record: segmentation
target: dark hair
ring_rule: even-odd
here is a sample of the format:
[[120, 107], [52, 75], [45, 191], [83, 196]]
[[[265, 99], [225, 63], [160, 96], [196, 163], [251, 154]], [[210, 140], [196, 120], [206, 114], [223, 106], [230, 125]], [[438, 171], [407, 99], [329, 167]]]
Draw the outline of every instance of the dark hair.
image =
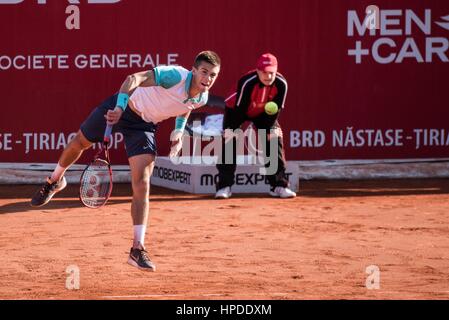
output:
[[198, 68], [201, 63], [202, 62], [206, 62], [213, 65], [214, 66], [219, 66], [221, 65], [221, 61], [220, 58], [217, 53], [216, 53], [212, 51], [202, 51], [197, 55], [195, 59], [194, 66], [196, 68]]

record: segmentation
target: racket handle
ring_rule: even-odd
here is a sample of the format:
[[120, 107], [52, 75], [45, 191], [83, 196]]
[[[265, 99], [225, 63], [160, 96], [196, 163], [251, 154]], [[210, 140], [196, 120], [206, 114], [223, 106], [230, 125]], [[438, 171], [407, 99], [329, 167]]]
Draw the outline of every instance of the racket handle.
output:
[[104, 142], [109, 142], [110, 140], [111, 135], [112, 131], [112, 125], [107, 125], [105, 130], [104, 137]]

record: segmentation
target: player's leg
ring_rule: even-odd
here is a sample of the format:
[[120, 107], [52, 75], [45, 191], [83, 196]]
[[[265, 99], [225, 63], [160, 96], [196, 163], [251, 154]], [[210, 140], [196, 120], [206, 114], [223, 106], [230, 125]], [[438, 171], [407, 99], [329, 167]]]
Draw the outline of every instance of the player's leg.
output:
[[87, 140], [80, 130], [73, 139], [69, 143], [63, 151], [60, 157], [57, 165], [50, 177], [48, 177], [45, 183], [34, 195], [31, 201], [31, 205], [37, 207], [42, 206], [48, 203], [54, 195], [62, 190], [67, 186], [67, 182], [64, 176], [65, 171], [80, 157], [84, 150], [89, 148], [92, 144], [91, 142]]
[[148, 154], [139, 155], [129, 158], [129, 162], [131, 171], [131, 176], [133, 195], [132, 194], [131, 212], [134, 234], [133, 243], [128, 260], [128, 263], [144, 271], [155, 271], [156, 267], [152, 262], [145, 248], [145, 237], [149, 213], [149, 203], [150, 179], [154, 165], [154, 155]]
[[89, 141], [84, 135], [80, 129], [76, 135], [69, 143], [62, 153], [59, 159], [57, 166], [49, 179], [53, 182], [59, 181], [64, 175], [67, 169], [78, 160], [84, 151], [92, 146], [93, 142]]
[[[132, 194], [131, 212], [133, 227], [139, 226], [146, 227], [148, 222], [149, 206], [150, 180], [154, 165], [154, 155], [148, 154], [128, 158], [131, 171], [131, 177], [133, 196]], [[136, 231], [134, 234], [133, 247], [136, 248], [140, 245], [144, 246], [145, 241], [145, 232], [140, 233]]]
[[82, 124], [77, 134], [69, 143], [63, 151], [60, 157], [57, 165], [50, 177], [47, 178], [45, 183], [39, 188], [32, 198], [31, 202], [31, 206], [37, 207], [45, 205], [51, 200], [54, 195], [64, 189], [67, 185], [66, 179], [64, 177], [65, 172], [72, 164], [76, 162], [85, 150], [91, 147], [94, 142], [102, 141], [103, 137], [103, 133], [106, 125], [104, 115], [109, 109], [114, 108], [116, 101], [116, 96], [112, 96], [105, 100], [101, 105], [94, 109], [87, 119]]
[[[229, 139], [228, 140], [225, 135], [222, 138], [222, 153], [219, 155], [217, 164], [218, 176], [218, 181], [216, 187], [217, 192], [214, 198], [223, 199], [229, 198], [232, 195], [231, 188], [234, 183], [234, 177], [236, 169], [236, 138]], [[223, 123], [223, 130], [229, 129], [234, 130], [240, 128], [240, 127], [246, 119], [245, 114], [239, 110], [228, 108], [226, 108], [225, 111]]]
[[144, 271], [155, 271], [156, 267], [151, 261], [145, 248], [145, 237], [149, 214], [149, 206], [150, 178], [153, 171], [156, 152], [155, 135], [156, 126], [143, 120], [128, 107], [123, 114], [117, 127], [123, 134], [131, 172], [131, 179], [133, 195], [132, 194], [131, 213], [134, 237], [128, 260], [128, 263]]

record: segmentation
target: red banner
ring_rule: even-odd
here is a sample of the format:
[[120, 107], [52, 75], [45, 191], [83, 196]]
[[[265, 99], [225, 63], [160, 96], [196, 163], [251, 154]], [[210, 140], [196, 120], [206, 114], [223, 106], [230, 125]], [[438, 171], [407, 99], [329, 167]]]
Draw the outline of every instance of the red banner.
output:
[[[216, 51], [222, 57], [222, 71], [211, 93], [225, 96], [243, 73], [254, 67], [258, 56], [265, 52], [273, 52], [279, 59], [279, 71], [285, 75], [289, 86], [286, 104], [280, 120], [284, 132], [287, 160], [347, 159], [430, 158], [449, 157], [449, 91], [447, 87], [449, 72], [449, 2], [439, 0], [417, 1], [397, 1], [379, 0], [374, 7], [371, 1], [355, 0], [277, 0], [216, 1], [207, 3], [203, 1], [93, 0], [76, 1], [48, 0], [0, 0], [0, 81], [2, 108], [0, 120], [0, 162], [55, 162], [67, 142], [93, 108], [118, 89], [128, 74], [163, 64], [179, 64], [189, 69], [197, 52], [208, 49]], [[168, 154], [169, 134], [175, 122], [165, 121], [158, 132], [158, 148], [161, 155]], [[127, 163], [122, 142], [114, 153], [114, 162]]]

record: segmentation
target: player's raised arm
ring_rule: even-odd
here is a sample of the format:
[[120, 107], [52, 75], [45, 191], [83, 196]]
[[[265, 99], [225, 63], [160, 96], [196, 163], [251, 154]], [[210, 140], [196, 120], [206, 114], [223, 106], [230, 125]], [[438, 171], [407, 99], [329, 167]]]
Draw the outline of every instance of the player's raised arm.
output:
[[119, 92], [121, 93], [125, 93], [129, 95], [131, 95], [136, 88], [139, 87], [145, 87], [156, 86], [156, 82], [154, 72], [153, 70], [148, 70], [150, 71], [145, 71], [132, 74], [126, 77], [126, 78], [121, 87]]
[[116, 124], [119, 120], [123, 112], [126, 108], [128, 104], [129, 98], [137, 87], [148, 87], [156, 85], [155, 75], [153, 70], [149, 70], [132, 74], [127, 76], [125, 80], [121, 86], [118, 94], [116, 106], [113, 110], [109, 110], [105, 116], [108, 125], [112, 125]]

